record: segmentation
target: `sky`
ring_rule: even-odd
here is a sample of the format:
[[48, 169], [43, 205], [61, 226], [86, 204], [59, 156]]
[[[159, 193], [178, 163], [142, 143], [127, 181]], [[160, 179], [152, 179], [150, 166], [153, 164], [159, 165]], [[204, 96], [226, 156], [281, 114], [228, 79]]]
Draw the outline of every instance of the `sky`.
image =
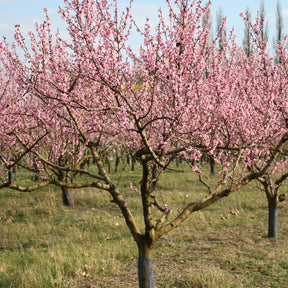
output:
[[[44, 19], [44, 14], [43, 9], [48, 7], [48, 13], [52, 21], [53, 27], [63, 29], [64, 25], [57, 12], [59, 6], [64, 6], [64, 0], [0, 0], [0, 37], [6, 36], [9, 42], [13, 42], [14, 24], [21, 24], [21, 28], [24, 33], [30, 30], [33, 30], [36, 22], [41, 23]], [[252, 14], [252, 18], [254, 19], [260, 7], [260, 3], [263, 1], [266, 13], [266, 18], [268, 22], [269, 39], [271, 40], [276, 36], [275, 20], [277, 0], [244, 0], [239, 1], [225, 0], [211, 0], [212, 4], [212, 12], [213, 18], [212, 23], [216, 24], [216, 12], [221, 8], [223, 12], [223, 15], [228, 17], [228, 30], [234, 27], [238, 43], [242, 44], [244, 26], [243, 21], [239, 15], [241, 12], [245, 12], [248, 6]], [[137, 24], [141, 27], [148, 16], [153, 24], [153, 19], [156, 19], [157, 11], [159, 7], [166, 7], [165, 0], [134, 0], [133, 10]], [[288, 0], [279, 0], [282, 10], [282, 14], [284, 22], [284, 33], [288, 33]], [[124, 6], [130, 2], [126, 0], [118, 0], [119, 5]]]

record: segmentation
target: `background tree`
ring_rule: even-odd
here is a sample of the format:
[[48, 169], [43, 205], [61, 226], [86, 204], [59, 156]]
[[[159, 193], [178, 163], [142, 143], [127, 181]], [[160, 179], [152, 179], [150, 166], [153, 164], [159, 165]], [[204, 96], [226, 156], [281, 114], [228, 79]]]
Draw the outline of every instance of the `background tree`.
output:
[[[204, 28], [208, 27], [208, 28], [210, 32], [210, 37], [209, 35], [210, 41], [213, 41], [213, 37], [212, 20], [210, 8], [204, 15], [203, 13], [202, 22], [202, 27]], [[210, 2], [208, 0], [208, 3], [206, 5]]]
[[226, 23], [224, 22], [226, 21], [224, 17], [222, 8], [219, 8], [216, 14], [216, 34], [219, 39], [219, 43], [218, 45], [220, 50], [222, 50], [225, 43], [222, 42], [226, 41], [224, 39], [226, 38], [224, 34], [226, 33], [225, 26]]
[[268, 21], [266, 19], [266, 15], [265, 6], [263, 1], [261, 1], [260, 5], [260, 9], [258, 13], [259, 14], [258, 17], [260, 19], [259, 22], [259, 30], [260, 36], [262, 40], [263, 43], [268, 40]]
[[244, 24], [244, 31], [243, 46], [244, 50], [246, 53], [248, 57], [249, 57], [252, 52], [252, 45], [254, 45], [250, 42], [252, 41], [251, 36], [252, 31], [251, 30], [251, 25], [249, 23], [251, 20], [251, 11], [250, 13], [249, 8], [246, 9], [247, 19]]
[[278, 43], [282, 41], [283, 37], [283, 19], [281, 5], [279, 1], [277, 1], [276, 10], [276, 39], [273, 41], [275, 42], [274, 44], [276, 52], [275, 59], [275, 63], [278, 63], [279, 61], [279, 59], [277, 55], [277, 51]]
[[[276, 117], [277, 121], [276, 125], [281, 129], [287, 127], [287, 109], [283, 102], [282, 96], [287, 89], [286, 72], [286, 63], [279, 63], [275, 65], [275, 60], [268, 55], [268, 41], [264, 38], [258, 36], [263, 34], [263, 19], [260, 14], [253, 25], [251, 21], [247, 22], [250, 26], [251, 32], [251, 39], [253, 43], [253, 51], [257, 53], [249, 56], [249, 61], [256, 57], [255, 56], [259, 58], [258, 63], [262, 63], [255, 66], [251, 63], [252, 67], [258, 67], [260, 73], [251, 72], [251, 78], [258, 79], [259, 83], [256, 93], [262, 96], [257, 102], [266, 105], [271, 105], [271, 111], [273, 111]], [[269, 211], [268, 226], [268, 237], [277, 238], [278, 211], [279, 202], [285, 201], [285, 195], [278, 193], [280, 187], [287, 178], [287, 166], [286, 168], [287, 155], [286, 146], [279, 150], [276, 145], [278, 155], [275, 159], [274, 163], [258, 180], [261, 184], [267, 198]], [[287, 58], [287, 44], [279, 42], [276, 57], [281, 61]], [[249, 16], [247, 12], [244, 17], [245, 21], [249, 20]], [[255, 165], [253, 169], [257, 170], [259, 166]], [[275, 129], [273, 133], [277, 133]], [[266, 104], [262, 101], [264, 100]]]

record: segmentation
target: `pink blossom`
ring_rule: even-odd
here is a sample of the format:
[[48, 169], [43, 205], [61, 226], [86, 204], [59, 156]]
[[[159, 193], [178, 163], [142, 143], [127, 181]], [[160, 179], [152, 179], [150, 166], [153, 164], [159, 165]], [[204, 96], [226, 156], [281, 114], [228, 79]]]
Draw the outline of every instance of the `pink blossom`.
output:
[[168, 207], [166, 203], [162, 206], [163, 211], [164, 209], [165, 211]]

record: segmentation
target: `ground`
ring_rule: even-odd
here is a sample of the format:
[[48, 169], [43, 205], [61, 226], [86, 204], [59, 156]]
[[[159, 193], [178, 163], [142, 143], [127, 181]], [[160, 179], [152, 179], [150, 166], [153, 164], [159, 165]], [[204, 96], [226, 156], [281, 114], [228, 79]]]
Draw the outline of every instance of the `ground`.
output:
[[[61, 201], [61, 192], [54, 187], [50, 187], [29, 194], [6, 190], [0, 190], [0, 288], [9, 288], [137, 288], [137, 249], [117, 206], [111, 202], [110, 196], [105, 192], [93, 189], [72, 191], [75, 209], [65, 208]], [[267, 200], [262, 190], [254, 183], [205, 209], [194, 213], [179, 227], [161, 238], [154, 248], [153, 259], [156, 288], [252, 288], [288, 288], [288, 207], [286, 201], [280, 204], [279, 212], [278, 239], [267, 239], [268, 215]], [[172, 217], [177, 213], [177, 208], [191, 199], [201, 199], [206, 192], [205, 187], [188, 173], [171, 173], [159, 184], [158, 191], [164, 201], [169, 200], [169, 204], [174, 202]], [[139, 192], [132, 191], [128, 182], [133, 182], [134, 186], [139, 185], [135, 172], [127, 172], [122, 186], [127, 202], [140, 228], [142, 222]], [[286, 192], [287, 187], [283, 186], [281, 193]]]
[[[156, 253], [153, 259], [156, 287], [183, 288], [192, 288], [243, 287], [257, 287], [261, 288], [278, 287], [284, 288], [288, 286], [287, 282], [288, 272], [288, 254], [287, 241], [281, 233], [281, 239], [271, 239], [266, 237], [265, 229], [266, 219], [259, 220], [259, 226], [244, 223], [239, 226], [233, 226], [241, 217], [246, 219], [244, 210], [240, 210], [238, 215], [229, 214], [218, 216], [222, 222], [216, 231], [201, 232], [201, 227], [195, 227], [190, 229], [186, 227], [180, 231], [182, 240], [178, 241], [172, 236], [161, 238], [155, 249]], [[79, 281], [80, 287], [92, 288], [105, 287], [117, 287], [122, 288], [137, 287], [137, 279], [132, 275], [137, 275], [136, 263], [137, 259], [133, 258], [129, 263], [115, 267], [113, 274], [94, 277]], [[198, 211], [199, 216], [209, 225], [204, 213]], [[255, 217], [251, 216], [251, 222], [255, 223]], [[157, 249], [162, 251], [157, 254]], [[182, 238], [185, 233], [185, 240]]]

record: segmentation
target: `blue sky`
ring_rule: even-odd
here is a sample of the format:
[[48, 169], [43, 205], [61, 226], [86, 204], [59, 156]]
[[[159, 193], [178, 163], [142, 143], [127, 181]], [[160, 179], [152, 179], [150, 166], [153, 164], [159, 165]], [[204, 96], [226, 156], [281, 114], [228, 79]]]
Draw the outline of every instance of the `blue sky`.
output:
[[[5, 36], [11, 41], [14, 33], [14, 24], [21, 24], [23, 31], [33, 30], [33, 26], [35, 22], [40, 22], [44, 19], [43, 9], [44, 7], [48, 8], [49, 15], [55, 28], [63, 28], [63, 24], [57, 14], [57, 10], [59, 6], [63, 5], [63, 0], [0, 0], [0, 37]], [[212, 0], [212, 13], [215, 15], [217, 10], [221, 7], [223, 11], [223, 15], [228, 17], [228, 29], [235, 28], [237, 38], [239, 43], [242, 43], [243, 33], [243, 21], [239, 16], [240, 12], [244, 12], [248, 6], [254, 18], [260, 6], [261, 0], [244, 0], [240, 1], [224, 0]], [[157, 13], [157, 8], [165, 6], [165, 0], [134, 0], [133, 11], [136, 20], [140, 26], [144, 23], [146, 17], [153, 19]], [[277, 0], [264, 0], [265, 9], [269, 27], [269, 33], [270, 41], [275, 36], [275, 17]], [[284, 22], [284, 29], [285, 33], [288, 33], [288, 0], [280, 0]], [[130, 1], [118, 0], [120, 5], [124, 5]], [[216, 25], [216, 21], [214, 16], [214, 25]]]

